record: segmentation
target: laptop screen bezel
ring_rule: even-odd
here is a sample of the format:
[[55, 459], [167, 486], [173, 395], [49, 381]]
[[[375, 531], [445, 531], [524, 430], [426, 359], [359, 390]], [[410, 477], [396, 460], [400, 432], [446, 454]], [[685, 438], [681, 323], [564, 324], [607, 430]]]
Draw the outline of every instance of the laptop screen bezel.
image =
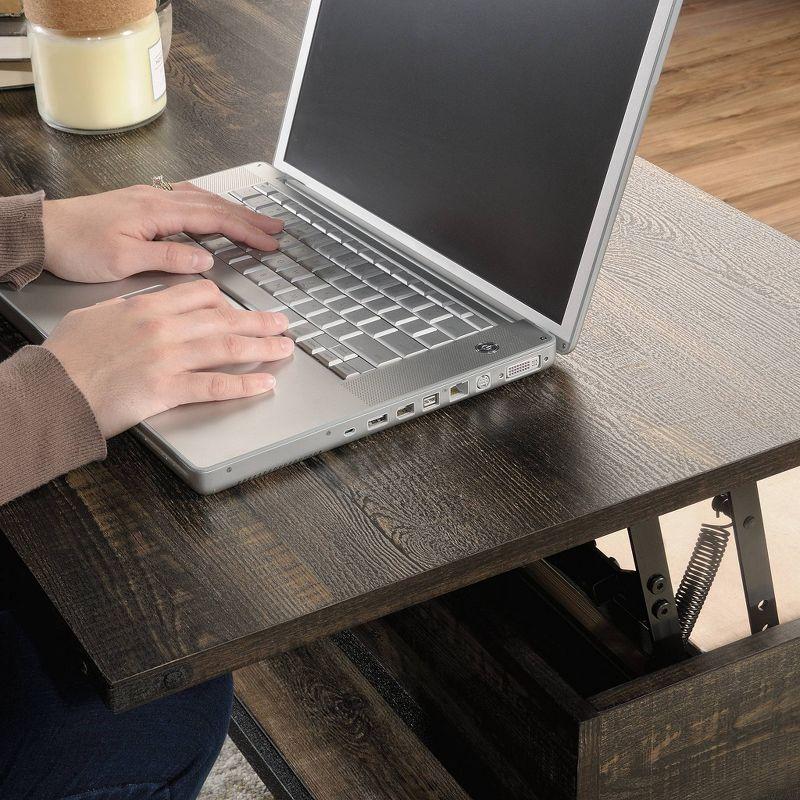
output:
[[287, 176], [300, 182], [322, 200], [357, 220], [361, 220], [390, 242], [396, 242], [402, 250], [418, 256], [458, 284], [465, 286], [554, 335], [563, 353], [575, 347], [621, 199], [655, 86], [659, 76], [681, 5], [682, 0], [659, 0], [658, 4], [592, 221], [562, 321], [552, 320], [506, 292], [332, 189], [309, 174], [287, 162], [285, 157], [321, 4], [333, 0], [312, 0], [274, 156], [274, 165]]

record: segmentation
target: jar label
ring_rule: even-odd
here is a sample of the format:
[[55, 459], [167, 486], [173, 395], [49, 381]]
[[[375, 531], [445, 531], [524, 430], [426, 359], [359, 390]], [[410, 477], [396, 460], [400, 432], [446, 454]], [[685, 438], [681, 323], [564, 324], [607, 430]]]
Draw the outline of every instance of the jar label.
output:
[[149, 53], [153, 96], [154, 100], [160, 99], [166, 91], [166, 83], [163, 52], [160, 37], [157, 42], [149, 48]]

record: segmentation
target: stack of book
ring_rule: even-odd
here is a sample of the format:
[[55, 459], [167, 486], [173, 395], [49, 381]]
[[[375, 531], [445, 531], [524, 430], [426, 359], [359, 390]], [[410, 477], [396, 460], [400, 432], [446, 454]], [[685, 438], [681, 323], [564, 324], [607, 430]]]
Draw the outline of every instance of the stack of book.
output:
[[0, 89], [16, 88], [30, 86], [34, 83], [31, 68], [29, 47], [26, 32], [26, 23], [22, 13], [22, 0], [0, 0]]

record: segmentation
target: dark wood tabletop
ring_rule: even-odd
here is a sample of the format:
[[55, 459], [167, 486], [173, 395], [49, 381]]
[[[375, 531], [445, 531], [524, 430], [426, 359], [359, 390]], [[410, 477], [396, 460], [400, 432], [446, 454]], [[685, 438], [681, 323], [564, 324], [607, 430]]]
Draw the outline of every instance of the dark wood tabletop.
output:
[[[800, 464], [800, 245], [644, 162], [636, 163], [579, 349], [543, 373], [209, 497], [196, 496], [130, 434], [110, 441], [108, 460], [80, 469], [0, 509], [0, 527], [74, 634], [113, 707], [122, 709], [473, 582], [726, 489]], [[52, 132], [38, 118], [30, 91], [0, 93], [0, 194], [43, 188], [53, 197], [97, 191], [148, 180], [156, 172], [178, 180], [272, 155], [305, 12], [305, 3], [197, 0], [176, 8], [176, 28], [168, 69], [169, 100], [166, 115], [146, 128], [121, 136], [85, 138]], [[0, 356], [10, 354], [23, 340], [0, 322]]]

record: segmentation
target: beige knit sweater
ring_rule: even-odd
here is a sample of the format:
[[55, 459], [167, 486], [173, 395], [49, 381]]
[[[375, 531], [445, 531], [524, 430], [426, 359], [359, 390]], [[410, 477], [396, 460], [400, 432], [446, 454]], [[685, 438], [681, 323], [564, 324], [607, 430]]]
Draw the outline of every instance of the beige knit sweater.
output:
[[[106, 447], [93, 412], [84, 396], [69, 377], [59, 360], [44, 347], [26, 346], [0, 364], [0, 478], [0, 505], [78, 466], [105, 457]], [[0, 280], [20, 289], [41, 274], [44, 256], [44, 239], [42, 223], [43, 192], [31, 195], [0, 199]]]

